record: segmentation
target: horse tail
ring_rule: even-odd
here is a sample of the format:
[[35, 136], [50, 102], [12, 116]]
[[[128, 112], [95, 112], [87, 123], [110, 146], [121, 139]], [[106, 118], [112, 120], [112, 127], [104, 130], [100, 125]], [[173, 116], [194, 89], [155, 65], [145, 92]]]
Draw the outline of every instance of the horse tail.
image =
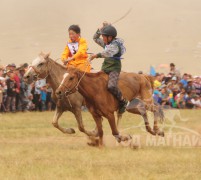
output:
[[147, 79], [151, 84], [152, 89], [154, 89], [154, 77], [149, 75], [145, 75]]
[[152, 90], [154, 89], [154, 77], [150, 75], [144, 74], [143, 74], [146, 79], [150, 82]]
[[[165, 118], [163, 109], [161, 105], [157, 103], [153, 103], [155, 104], [156, 107], [157, 105], [157, 112], [160, 119], [161, 123], [163, 123]], [[153, 76], [144, 74], [145, 78], [150, 82], [152, 89], [152, 93], [154, 89], [154, 77]]]

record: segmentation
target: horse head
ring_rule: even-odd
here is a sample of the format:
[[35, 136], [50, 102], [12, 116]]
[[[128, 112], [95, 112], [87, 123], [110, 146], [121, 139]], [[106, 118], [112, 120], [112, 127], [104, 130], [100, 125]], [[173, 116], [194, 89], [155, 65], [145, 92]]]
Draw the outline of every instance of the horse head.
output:
[[78, 89], [79, 82], [80, 78], [80, 75], [79, 70], [78, 70], [75, 68], [68, 68], [67, 74], [66, 72], [63, 76], [63, 78], [61, 82], [55, 93], [56, 93], [57, 98], [61, 99], [64, 95], [67, 96], [71, 94], [76, 92]]
[[31, 84], [32, 82], [37, 80], [38, 79], [43, 79], [47, 77], [48, 75], [48, 65], [50, 53], [46, 54], [45, 54], [41, 52], [36, 59], [33, 60], [27, 71], [24, 76], [24, 79], [26, 83]]

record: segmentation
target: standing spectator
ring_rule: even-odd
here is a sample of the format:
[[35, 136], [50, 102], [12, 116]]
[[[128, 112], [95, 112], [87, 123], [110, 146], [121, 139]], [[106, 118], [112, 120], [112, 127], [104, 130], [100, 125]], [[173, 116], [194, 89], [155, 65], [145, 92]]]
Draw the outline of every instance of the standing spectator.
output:
[[41, 89], [41, 94], [40, 98], [41, 106], [41, 110], [44, 111], [46, 110], [46, 104], [47, 94], [46, 90], [47, 92], [46, 86], [43, 86]]
[[19, 110], [18, 107], [20, 96], [20, 82], [19, 71], [20, 70], [16, 69], [16, 66], [13, 71], [15, 75], [14, 74], [14, 79], [16, 82], [17, 87], [16, 92], [16, 109]]
[[34, 97], [35, 111], [40, 110], [41, 111], [42, 110], [40, 101], [41, 93], [41, 89], [44, 85], [45, 87], [46, 81], [45, 79], [40, 79], [42, 80], [39, 80], [35, 82], [34, 91]]
[[174, 63], [170, 63], [170, 72], [172, 75], [178, 77], [176, 78], [180, 80], [181, 79], [181, 75], [179, 70], [177, 69], [176, 68]]
[[3, 97], [5, 85], [5, 78], [3, 76], [4, 69], [3, 66], [0, 65], [0, 111], [1, 111], [3, 105], [4, 111], [5, 109], [3, 102]]
[[28, 99], [27, 95], [26, 97], [26, 92], [28, 89], [28, 85], [24, 82], [24, 78], [25, 70], [24, 68], [20, 68], [19, 71], [20, 87], [19, 97], [18, 106], [18, 110], [25, 111], [27, 111]]
[[52, 109], [52, 104], [53, 104], [51, 96], [52, 92], [52, 89], [48, 83], [47, 85], [47, 93], [46, 106], [48, 111], [51, 111]]
[[16, 68], [16, 66], [13, 62], [12, 64], [8, 64], [6, 67], [6, 70], [8, 71], [12, 70], [10, 71], [14, 71]]
[[17, 84], [14, 78], [15, 78], [15, 73], [14, 75], [13, 71], [10, 71], [8, 74], [9, 77], [6, 82], [7, 88], [7, 92], [6, 107], [6, 111], [8, 112], [10, 111], [15, 112], [16, 110], [16, 98]]

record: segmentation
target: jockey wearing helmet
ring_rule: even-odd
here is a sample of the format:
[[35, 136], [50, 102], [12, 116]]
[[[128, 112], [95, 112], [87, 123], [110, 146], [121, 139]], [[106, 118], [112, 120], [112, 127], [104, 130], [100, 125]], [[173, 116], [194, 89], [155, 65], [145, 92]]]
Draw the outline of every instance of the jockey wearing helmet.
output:
[[[118, 82], [119, 76], [121, 69], [121, 57], [125, 52], [125, 48], [123, 45], [123, 40], [116, 38], [117, 34], [117, 32], [116, 28], [104, 21], [103, 26], [103, 27], [98, 29], [93, 38], [95, 42], [99, 45], [104, 48], [104, 51], [100, 53], [91, 55], [89, 59], [90, 59], [91, 62], [94, 58], [105, 58], [103, 63], [102, 66], [102, 71], [103, 71], [108, 74], [109, 78], [107, 89], [116, 97], [119, 102], [119, 113], [121, 113], [125, 112], [126, 104], [127, 106], [127, 101], [124, 99], [120, 90], [118, 87]], [[99, 38], [101, 34], [103, 39]]]
[[87, 47], [87, 43], [85, 39], [81, 37], [80, 33], [81, 33], [80, 27], [77, 25], [72, 25], [68, 28], [69, 36], [70, 40], [68, 41], [64, 51], [62, 55], [61, 59], [66, 66], [69, 67], [74, 67], [79, 69], [83, 71], [90, 72], [91, 67], [88, 61]]

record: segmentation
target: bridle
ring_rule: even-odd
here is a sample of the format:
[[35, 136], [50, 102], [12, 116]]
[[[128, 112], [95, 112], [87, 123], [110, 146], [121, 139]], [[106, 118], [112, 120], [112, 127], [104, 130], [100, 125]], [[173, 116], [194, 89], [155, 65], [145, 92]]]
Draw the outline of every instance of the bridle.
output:
[[88, 67], [90, 65], [88, 62], [88, 65], [86, 67], [84, 72], [78, 81], [75, 85], [76, 86], [71, 87], [73, 88], [69, 88], [63, 83], [59, 85], [61, 86], [65, 86], [63, 87], [67, 90], [64, 92], [64, 94], [67, 98], [69, 95], [74, 93], [78, 91], [78, 87], [82, 79], [85, 75]]
[[[38, 80], [42, 79], [46, 79], [49, 75], [48, 65], [49, 61], [47, 61], [46, 68], [46, 76], [43, 78], [38, 77], [43, 73], [40, 73], [34, 66], [30, 66], [34, 71], [37, 75], [36, 78]], [[52, 67], [51, 66], [51, 68], [52, 68]]]

